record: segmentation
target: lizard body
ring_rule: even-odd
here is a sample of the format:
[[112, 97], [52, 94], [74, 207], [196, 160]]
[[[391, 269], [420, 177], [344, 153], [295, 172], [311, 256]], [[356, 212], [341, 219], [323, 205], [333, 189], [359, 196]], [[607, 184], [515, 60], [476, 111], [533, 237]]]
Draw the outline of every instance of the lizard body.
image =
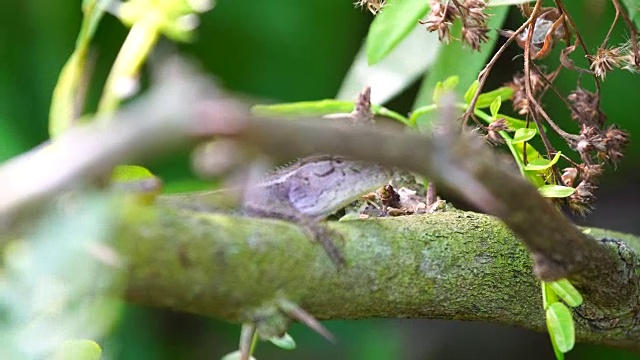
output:
[[[297, 223], [306, 231], [309, 236], [320, 242], [336, 265], [343, 266], [345, 261], [340, 252], [331, 239], [335, 237], [320, 221], [367, 193], [385, 185], [393, 177], [393, 171], [380, 165], [346, 159], [338, 156], [320, 155], [302, 159], [292, 165], [282, 168], [246, 189], [244, 198], [240, 206], [241, 213], [250, 216], [284, 219]], [[180, 208], [198, 211], [218, 212], [232, 210], [231, 206], [225, 205], [225, 190], [185, 194], [165, 195], [158, 198], [157, 202]]]

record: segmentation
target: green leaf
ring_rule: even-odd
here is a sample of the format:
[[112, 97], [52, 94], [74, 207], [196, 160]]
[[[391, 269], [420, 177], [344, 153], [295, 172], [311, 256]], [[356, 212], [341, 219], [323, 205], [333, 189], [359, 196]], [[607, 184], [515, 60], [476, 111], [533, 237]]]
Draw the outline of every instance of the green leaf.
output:
[[552, 198], [562, 198], [570, 196], [575, 192], [575, 188], [557, 185], [545, 185], [539, 188], [538, 187], [538, 191], [543, 197]]
[[490, 106], [490, 112], [493, 118], [495, 119], [497, 116], [501, 106], [502, 100], [503, 99], [499, 96], [494, 99]]
[[466, 104], [469, 104], [473, 98], [473, 97], [479, 86], [479, 81], [476, 79], [469, 87], [465, 93], [464, 95], [464, 99]]
[[576, 307], [580, 306], [583, 302], [583, 298], [579, 291], [575, 288], [569, 280], [565, 279], [560, 279], [560, 280], [548, 283], [554, 291], [565, 303], [571, 307]]
[[315, 117], [329, 114], [342, 113], [350, 113], [354, 108], [354, 101], [348, 101], [328, 99], [313, 101], [306, 101], [268, 105], [256, 105], [251, 108], [252, 115], [266, 117]]
[[433, 93], [432, 100], [433, 102], [437, 104], [444, 93], [444, 87], [442, 82], [437, 82]]
[[575, 333], [574, 324], [571, 311], [569, 309], [564, 303], [556, 302], [551, 304], [546, 311], [546, 321], [548, 330], [551, 337], [560, 352], [566, 353], [574, 347], [575, 341]]
[[443, 89], [446, 91], [454, 91], [460, 80], [458, 76], [454, 75], [449, 77], [442, 83], [443, 85]]
[[542, 281], [541, 283], [543, 302], [543, 309], [546, 310], [552, 304], [558, 301], [558, 299], [557, 295], [553, 289], [549, 284], [550, 283], [546, 282]]
[[[345, 113], [345, 115], [354, 110], [354, 101], [348, 101], [328, 99], [313, 101], [306, 101], [268, 105], [256, 105], [251, 108], [252, 115], [267, 117], [299, 118], [310, 117], [318, 117], [331, 114]], [[408, 123], [408, 119], [401, 115], [377, 104], [372, 104], [371, 109], [374, 114], [390, 118], [406, 124]]]
[[275, 345], [285, 350], [292, 350], [296, 348], [296, 344], [293, 338], [287, 333], [285, 333], [282, 337], [278, 338], [279, 337], [271, 338], [268, 340], [273, 343]]
[[553, 350], [557, 360], [564, 360], [565, 358], [564, 353], [559, 350], [557, 346], [553, 337], [551, 337], [551, 341]]
[[131, 165], [121, 165], [114, 168], [112, 175], [112, 181], [117, 182], [131, 182], [147, 180], [155, 177], [149, 170], [141, 166]]
[[525, 142], [530, 140], [537, 134], [537, 130], [533, 128], [519, 128], [521, 129], [517, 129], [514, 135], [512, 142], [512, 144], [516, 144]]
[[376, 16], [370, 26], [366, 41], [367, 51], [367, 58], [369, 65], [374, 65], [383, 59], [399, 44], [401, 40], [407, 36], [414, 27], [419, 26], [417, 21], [426, 14], [429, 9], [429, 2], [424, 0], [387, 0], [386, 4], [382, 11]]
[[[499, 97], [503, 100], [508, 100], [512, 98], [514, 93], [513, 88], [505, 86], [495, 89], [491, 91], [480, 94], [476, 103], [476, 108], [480, 109], [488, 107], [494, 102], [497, 97]], [[470, 95], [473, 96], [473, 94]]]
[[63, 342], [61, 346], [57, 348], [50, 360], [99, 360], [101, 357], [102, 351], [99, 345], [95, 341], [84, 339], [79, 339], [75, 340], [68, 340]]
[[636, 27], [640, 27], [640, 16], [637, 15], [640, 11], [640, 0], [622, 0], [623, 3], [627, 10], [627, 12], [629, 19], [633, 21], [635, 23]]
[[129, 193], [134, 193], [138, 195], [145, 195], [139, 199], [152, 201], [153, 197], [162, 191], [162, 181], [147, 169], [143, 167], [134, 165], [119, 165], [114, 168], [111, 179], [113, 185]]
[[[428, 105], [433, 96], [436, 83], [453, 75], [458, 76], [460, 85], [456, 92], [461, 97], [463, 96], [467, 87], [477, 79], [478, 74], [484, 66], [489, 56], [493, 53], [493, 49], [497, 39], [497, 35], [490, 35], [489, 43], [483, 44], [480, 52], [473, 51], [464, 45], [459, 41], [454, 41], [442, 47], [434, 63], [422, 83], [418, 94], [414, 103], [413, 109]], [[501, 28], [509, 9], [508, 7], [491, 8], [488, 12], [493, 12], [488, 20], [488, 27], [493, 29]], [[432, 121], [436, 118], [436, 114], [432, 112], [423, 115], [417, 118], [417, 127], [420, 129], [429, 129]], [[457, 20], [452, 31], [452, 36], [459, 39], [461, 35], [461, 28], [460, 24]]]
[[527, 128], [527, 124], [526, 121], [515, 118], [503, 114], [499, 114], [495, 117], [498, 118], [504, 118], [507, 122], [509, 126], [510, 129], [515, 130], [523, 128]]
[[[221, 360], [240, 360], [241, 358], [241, 354], [239, 350], [232, 352], [222, 357]], [[256, 358], [252, 356], [250, 356], [249, 359], [252, 360], [256, 360]]]
[[58, 135], [66, 129], [80, 116], [79, 111], [83, 105], [79, 102], [82, 96], [79, 93], [81, 83], [81, 79], [85, 72], [85, 64], [89, 46], [98, 25], [104, 14], [104, 9], [114, 0], [83, 0], [82, 7], [84, 14], [82, 24], [76, 43], [75, 49], [61, 71], [56, 85], [53, 92], [49, 114], [49, 134], [52, 138]]
[[399, 94], [424, 75], [434, 61], [438, 53], [443, 46], [439, 40], [437, 34], [426, 31], [423, 26], [416, 26], [383, 60], [372, 66], [367, 65], [367, 45], [363, 43], [341, 84], [336, 99], [343, 100], [353, 100], [363, 87], [368, 86], [372, 87], [371, 101], [380, 104], [387, 102]]
[[533, 160], [523, 168], [526, 170], [533, 171], [543, 171], [548, 169], [557, 163], [561, 155], [561, 152], [557, 152], [553, 159], [549, 160], [542, 157]]

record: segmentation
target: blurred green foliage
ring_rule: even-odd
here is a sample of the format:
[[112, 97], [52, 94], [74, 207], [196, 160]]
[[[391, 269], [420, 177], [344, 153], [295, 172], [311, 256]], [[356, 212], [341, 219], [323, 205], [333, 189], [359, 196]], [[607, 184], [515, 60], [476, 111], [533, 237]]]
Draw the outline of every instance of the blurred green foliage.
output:
[[[341, 82], [365, 36], [371, 16], [368, 12], [354, 10], [352, 1], [344, 0], [219, 0], [217, 6], [202, 17], [197, 41], [179, 46], [180, 51], [197, 59], [207, 71], [216, 76], [224, 87], [264, 102], [285, 102], [331, 98], [335, 95]], [[5, 0], [0, 3], [0, 161], [10, 158], [46, 140], [48, 113], [52, 91], [63, 65], [73, 50], [81, 21], [80, 0]], [[214, 359], [236, 349], [239, 327], [206, 319], [128, 305], [115, 332], [102, 344], [105, 357], [112, 359]], [[432, 357], [409, 357], [412, 342], [429, 341], [415, 334], [408, 341], [407, 330], [388, 322], [371, 320], [355, 322], [329, 322], [328, 326], [340, 340], [340, 345], [332, 346], [300, 326], [293, 326], [290, 332], [298, 344], [297, 350], [286, 352], [262, 341], [258, 346], [256, 357], [260, 359], [322, 359], [330, 357], [354, 359], [395, 359]], [[609, 171], [603, 187], [621, 186], [638, 178], [640, 143], [633, 137], [640, 132], [640, 123], [636, 119], [640, 94], [640, 76], [614, 70], [603, 84], [603, 106], [610, 121], [631, 132], [632, 138], [629, 154], [616, 173]], [[108, 71], [126, 34], [125, 26], [108, 14], [99, 27], [92, 48], [94, 66], [87, 110], [94, 111]], [[613, 12], [608, 0], [570, 2], [569, 8], [592, 51], [607, 31]], [[180, 154], [169, 159], [159, 159], [150, 165], [153, 171], [175, 188], [189, 189], [194, 176], [188, 171], [187, 154]], [[632, 359], [640, 356], [601, 348], [578, 346], [568, 359]], [[503, 58], [489, 83], [489, 88], [497, 87], [520, 66], [514, 51]], [[574, 129], [567, 111], [559, 100], [550, 97], [546, 102], [564, 128]], [[565, 92], [575, 88], [576, 73], [564, 72], [557, 85]], [[508, 25], [514, 29], [523, 21], [518, 12], [511, 11]], [[540, 344], [546, 344], [537, 357], [551, 356], [550, 346], [543, 335]], [[393, 103], [411, 104], [415, 88]], [[159, 45], [161, 52], [175, 47], [167, 40]], [[624, 32], [620, 26], [616, 35], [619, 41], [624, 41]], [[408, 108], [390, 108], [404, 114]], [[532, 349], [522, 349], [511, 354], [526, 353]], [[469, 337], [459, 341], [472, 341]]]

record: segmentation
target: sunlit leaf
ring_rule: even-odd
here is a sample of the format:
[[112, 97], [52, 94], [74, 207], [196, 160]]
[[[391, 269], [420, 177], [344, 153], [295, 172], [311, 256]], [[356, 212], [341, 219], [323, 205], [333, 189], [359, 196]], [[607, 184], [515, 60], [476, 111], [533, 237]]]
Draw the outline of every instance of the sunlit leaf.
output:
[[[476, 108], [482, 109], [488, 107], [494, 102], [497, 97], [499, 97], [503, 100], [508, 100], [512, 98], [514, 93], [513, 88], [504, 86], [491, 91], [480, 94], [476, 103]], [[473, 94], [470, 95], [473, 96]]]
[[419, 26], [417, 21], [425, 15], [429, 9], [429, 2], [424, 0], [387, 0], [385, 7], [378, 14], [374, 19], [370, 26], [366, 41], [367, 51], [367, 58], [369, 65], [373, 65], [385, 58], [410, 32], [414, 27]]
[[51, 360], [99, 360], [101, 357], [102, 351], [99, 345], [95, 341], [84, 339], [80, 339], [76, 340], [69, 340], [64, 342], [55, 352], [51, 358]]
[[[301, 118], [310, 117], [318, 117], [331, 114], [337, 114], [342, 113], [346, 115], [354, 110], [354, 101], [348, 101], [328, 99], [313, 101], [306, 101], [268, 105], [256, 105], [251, 108], [251, 113], [257, 116], [268, 117]], [[408, 120], [407, 118], [386, 108], [376, 104], [372, 104], [371, 109], [374, 114], [391, 118], [406, 124]]]
[[548, 283], [553, 289], [556, 294], [568, 305], [572, 307], [580, 306], [583, 302], [583, 298], [579, 291], [575, 288], [569, 280], [565, 279], [560, 279], [560, 280]]
[[465, 103], [469, 104], [473, 98], [473, 97], [479, 86], [479, 81], [476, 79], [469, 87], [465, 93], [464, 96]]
[[439, 104], [440, 99], [444, 93], [445, 92], [444, 87], [442, 82], [437, 82], [435, 88], [433, 92], [432, 101], [437, 104], [438, 102]]
[[518, 119], [502, 114], [499, 114], [495, 117], [498, 118], [504, 118], [507, 122], [511, 130], [516, 130], [522, 128], [526, 128], [527, 126], [526, 121]]
[[569, 351], [574, 347], [575, 341], [575, 332], [572, 314], [568, 307], [564, 303], [557, 302], [550, 304], [546, 312], [546, 319], [548, 331], [559, 351], [565, 353]]
[[161, 193], [163, 186], [161, 179], [152, 174], [149, 170], [143, 167], [134, 165], [119, 165], [114, 168], [111, 179], [112, 186], [117, 189], [122, 190], [133, 198], [144, 204], [150, 204], [154, 202], [155, 197]]
[[275, 345], [283, 349], [288, 350], [292, 350], [296, 348], [296, 344], [294, 339], [287, 333], [285, 333], [282, 337], [270, 338], [269, 341], [273, 343]]
[[530, 140], [537, 134], [537, 130], [533, 128], [519, 128], [521, 129], [517, 129], [514, 135], [512, 142], [514, 144], [522, 143]]
[[384, 59], [371, 66], [367, 63], [366, 44], [362, 45], [340, 87], [336, 99], [352, 101], [365, 86], [370, 86], [372, 90], [371, 101], [378, 104], [383, 104], [391, 99], [406, 89], [425, 73], [434, 62], [438, 53], [443, 46], [438, 39], [437, 33], [425, 31], [424, 27], [416, 26]]
[[561, 152], [557, 152], [553, 159], [549, 160], [541, 157], [533, 160], [523, 168], [526, 170], [533, 171], [543, 171], [550, 168], [557, 163], [561, 155]]
[[557, 185], [545, 185], [539, 188], [538, 187], [538, 191], [543, 197], [552, 198], [562, 198], [570, 196], [575, 192], [575, 188]]
[[546, 310], [549, 306], [550, 305], [558, 301], [558, 299], [557, 295], [553, 289], [548, 283], [549, 282], [542, 281], [541, 283], [543, 302], [543, 309]]
[[460, 80], [458, 76], [454, 75], [455, 76], [451, 76], [444, 81], [443, 82], [443, 89], [446, 91], [451, 91], [455, 90], [456, 86], [458, 85], [459, 81]]
[[556, 356], [556, 360], [564, 360], [565, 358], [565, 357], [564, 353], [559, 350], [557, 346], [553, 337], [551, 337], [552, 349], [553, 347], [555, 358]]
[[53, 91], [52, 99], [49, 114], [49, 133], [51, 137], [55, 137], [70, 126], [76, 118], [80, 116], [79, 111], [82, 106], [80, 102], [81, 98], [79, 92], [81, 84], [81, 80], [85, 73], [85, 66], [89, 45], [98, 25], [104, 14], [104, 9], [108, 7], [113, 0], [84, 0], [82, 6], [84, 14], [82, 23], [76, 43], [75, 49], [60, 73], [57, 83]]
[[499, 96], [494, 99], [490, 106], [490, 112], [493, 118], [496, 118], [500, 109], [502, 102], [502, 98]]
[[[241, 354], [239, 350], [232, 352], [222, 357], [221, 360], [240, 360], [241, 358]], [[252, 360], [256, 360], [256, 358], [252, 356], [250, 356], [249, 359]]]

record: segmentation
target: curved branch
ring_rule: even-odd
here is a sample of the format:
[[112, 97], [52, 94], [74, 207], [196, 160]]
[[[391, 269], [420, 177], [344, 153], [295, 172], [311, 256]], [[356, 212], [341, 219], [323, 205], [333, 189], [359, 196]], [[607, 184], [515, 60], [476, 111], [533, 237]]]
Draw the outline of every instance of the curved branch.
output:
[[[531, 271], [531, 261], [527, 251], [510, 231], [493, 217], [476, 213], [456, 211], [415, 216], [329, 223], [344, 239], [342, 247], [349, 265], [339, 272], [320, 247], [311, 243], [295, 225], [279, 221], [200, 213], [164, 208], [148, 207], [136, 223], [124, 222], [117, 232], [119, 248], [128, 258], [126, 299], [133, 302], [217, 317], [236, 322], [251, 322], [277, 333], [270, 323], [284, 324], [277, 305], [282, 299], [294, 302], [319, 319], [356, 319], [380, 317], [457, 319], [486, 321], [543, 331], [545, 327], [539, 285]], [[634, 308], [597, 320], [585, 320], [594, 309], [588, 302], [577, 310], [577, 340], [638, 349], [640, 333], [635, 326]], [[605, 249], [616, 256], [631, 257], [628, 246], [640, 248], [640, 238], [593, 229]]]

